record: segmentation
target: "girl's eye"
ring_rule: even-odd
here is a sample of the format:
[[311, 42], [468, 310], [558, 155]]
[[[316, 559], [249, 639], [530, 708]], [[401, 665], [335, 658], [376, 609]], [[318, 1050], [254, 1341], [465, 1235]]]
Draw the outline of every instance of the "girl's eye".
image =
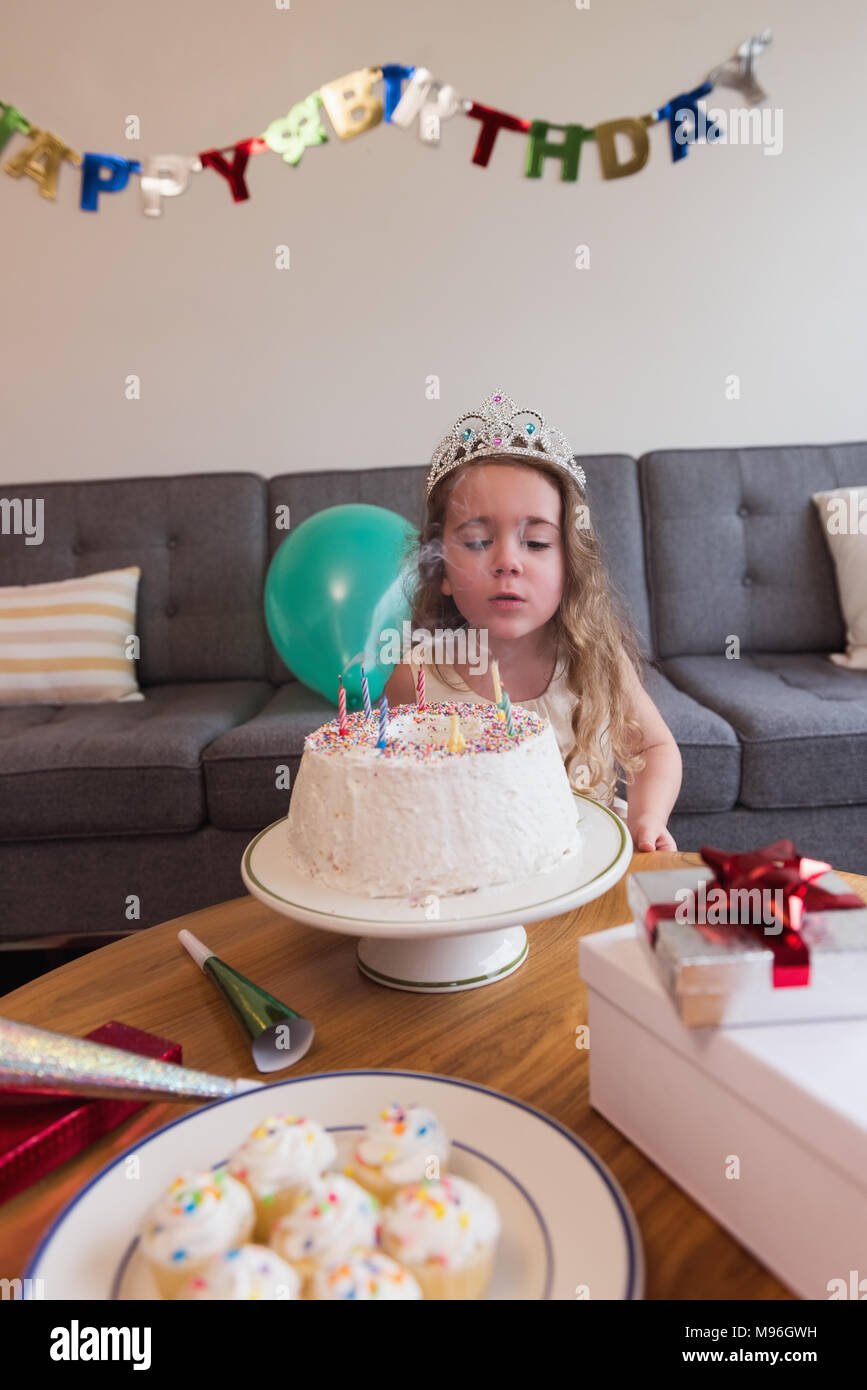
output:
[[[466, 548], [478, 551], [491, 544], [490, 540], [478, 540], [464, 543]], [[531, 540], [526, 542], [529, 548], [542, 549], [551, 548], [549, 543]]]

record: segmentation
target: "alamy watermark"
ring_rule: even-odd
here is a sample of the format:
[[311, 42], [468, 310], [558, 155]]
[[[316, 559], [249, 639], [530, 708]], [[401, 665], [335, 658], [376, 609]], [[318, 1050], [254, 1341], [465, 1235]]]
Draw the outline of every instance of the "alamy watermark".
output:
[[849, 1299], [859, 1301], [867, 1301], [867, 1277], [861, 1277], [858, 1270], [850, 1269], [848, 1273], [848, 1280], [840, 1277], [830, 1279], [826, 1284], [829, 1300]]
[[488, 668], [488, 629], [467, 628], [438, 628], [433, 631], [421, 628], [413, 629], [410, 620], [404, 620], [400, 631], [396, 628], [385, 628], [380, 631], [380, 650], [378, 660], [382, 665], [394, 665], [411, 662], [411, 656], [415, 652], [419, 661], [425, 664], [456, 665], [467, 666], [473, 675], [484, 675]]
[[0, 1300], [39, 1300], [45, 1298], [43, 1278], [19, 1277], [12, 1278], [2, 1277], [0, 1281]]
[[0, 535], [24, 535], [26, 545], [42, 544], [44, 538], [44, 499], [18, 498], [0, 498]]
[[825, 528], [829, 535], [844, 535], [867, 536], [867, 497], [859, 497], [859, 490], [851, 487], [845, 495], [825, 498]]
[[674, 134], [676, 142], [682, 145], [704, 141], [708, 143], [761, 145], [765, 155], [778, 155], [783, 149], [783, 108], [758, 107], [722, 108], [713, 107], [706, 110], [701, 101], [695, 113], [690, 107], [678, 108], [675, 113], [676, 124]]
[[705, 881], [700, 881], [697, 891], [691, 888], [678, 889], [675, 895], [678, 905], [674, 919], [681, 924], [703, 925], [748, 924], [755, 925], [764, 924], [764, 935], [778, 935], [783, 929], [784, 894], [782, 889], [724, 889], [714, 882], [709, 891]]
[[51, 1330], [50, 1359], [54, 1361], [132, 1361], [134, 1371], [151, 1369], [151, 1343], [152, 1329], [148, 1326], [82, 1326], [77, 1319], [72, 1319], [70, 1325], [58, 1325]]

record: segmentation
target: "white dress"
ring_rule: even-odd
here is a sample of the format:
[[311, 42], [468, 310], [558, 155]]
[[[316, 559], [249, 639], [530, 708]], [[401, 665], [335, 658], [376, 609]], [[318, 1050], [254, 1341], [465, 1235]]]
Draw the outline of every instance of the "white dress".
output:
[[[515, 702], [549, 720], [554, 730], [564, 763], [575, 744], [570, 719], [576, 698], [566, 684], [565, 661], [561, 663], [546, 691], [540, 697]], [[454, 667], [442, 662], [439, 668], [447, 673], [450, 684], [443, 682], [433, 664], [425, 663], [425, 695], [427, 702], [465, 702], [494, 703], [467, 686]], [[628, 807], [625, 799], [616, 794], [603, 802], [625, 821]], [[577, 779], [578, 768], [574, 766], [571, 783], [574, 789], [597, 800], [603, 801], [595, 789], [581, 785]], [[606, 753], [608, 770], [613, 774], [614, 764], [610, 752], [606, 723], [601, 735], [602, 746]], [[418, 671], [420, 647], [411, 650], [411, 667], [414, 685], [417, 690]]]

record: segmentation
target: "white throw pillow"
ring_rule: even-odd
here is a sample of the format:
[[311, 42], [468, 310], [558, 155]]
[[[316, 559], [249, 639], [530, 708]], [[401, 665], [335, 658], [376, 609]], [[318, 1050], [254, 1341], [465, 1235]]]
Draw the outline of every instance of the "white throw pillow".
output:
[[0, 588], [0, 704], [56, 704], [143, 700], [128, 639], [135, 636], [136, 603], [141, 568], [135, 566], [54, 582]]
[[840, 606], [846, 626], [847, 650], [845, 654], [831, 653], [830, 658], [835, 664], [852, 669], [867, 670], [867, 485], [844, 487], [814, 494], [812, 498], [817, 508], [826, 541], [834, 563]]

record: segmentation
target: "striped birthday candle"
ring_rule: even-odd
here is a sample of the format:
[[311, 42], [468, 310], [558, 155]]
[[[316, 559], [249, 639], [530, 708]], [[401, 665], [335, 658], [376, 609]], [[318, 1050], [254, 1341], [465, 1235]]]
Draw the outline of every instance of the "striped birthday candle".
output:
[[426, 710], [425, 684], [425, 677], [424, 666], [420, 662], [419, 667], [417, 685], [417, 704], [419, 709]]
[[511, 702], [507, 692], [503, 687], [502, 694], [502, 707], [506, 723], [507, 732], [510, 738], [516, 738], [515, 729], [511, 711]]
[[499, 674], [498, 662], [495, 658], [492, 662], [492, 675], [494, 690], [494, 695], [497, 712], [497, 717], [502, 720], [505, 718], [502, 702], [502, 689]]
[[369, 692], [369, 688], [363, 665], [362, 663], [361, 668], [361, 678], [363, 702], [365, 718], [370, 718], [372, 714], [372, 710]]
[[339, 674], [338, 678], [339, 682], [338, 702], [339, 720], [339, 735], [348, 735], [348, 727], [346, 703], [346, 695], [342, 680], [342, 675]]
[[379, 737], [377, 747], [385, 749], [386, 745], [386, 731], [387, 725], [388, 703], [386, 695], [383, 693], [380, 701], [379, 710]]

